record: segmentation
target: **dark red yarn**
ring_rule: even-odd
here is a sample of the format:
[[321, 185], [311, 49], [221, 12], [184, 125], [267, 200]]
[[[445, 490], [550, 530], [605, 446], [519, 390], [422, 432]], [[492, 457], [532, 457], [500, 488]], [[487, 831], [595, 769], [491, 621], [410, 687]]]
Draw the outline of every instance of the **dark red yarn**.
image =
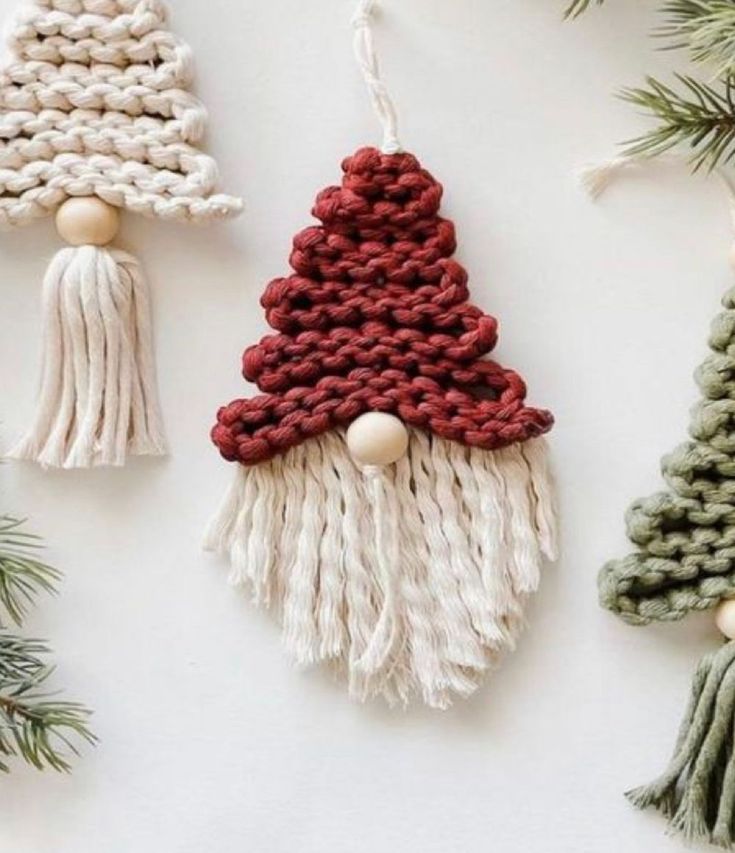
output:
[[294, 238], [290, 262], [294, 274], [270, 282], [261, 300], [268, 322], [279, 334], [267, 336], [243, 354], [243, 375], [264, 393], [258, 397], [235, 401], [219, 410], [212, 437], [225, 458], [249, 465], [264, 461], [310, 438], [348, 423], [369, 410], [393, 413], [410, 425], [465, 444], [493, 450], [547, 432], [554, 422], [551, 413], [525, 406], [525, 384], [518, 374], [482, 357], [492, 350], [497, 340], [497, 321], [468, 302], [467, 272], [451, 258], [456, 246], [453, 223], [437, 216], [443, 189], [410, 153], [385, 154], [365, 147], [344, 161], [342, 187], [329, 187], [318, 195], [313, 212], [323, 225], [306, 228]]

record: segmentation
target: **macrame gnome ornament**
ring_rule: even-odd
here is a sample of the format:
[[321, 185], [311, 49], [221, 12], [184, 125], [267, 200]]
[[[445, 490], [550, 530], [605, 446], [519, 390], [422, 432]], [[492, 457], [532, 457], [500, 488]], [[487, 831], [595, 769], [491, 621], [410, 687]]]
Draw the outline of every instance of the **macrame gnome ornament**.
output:
[[52, 260], [44, 282], [42, 376], [36, 414], [29, 430], [9, 456], [37, 461], [42, 465], [67, 468], [123, 464], [127, 454], [162, 454], [166, 450], [154, 370], [149, 297], [139, 264], [130, 254], [109, 246], [117, 233], [120, 210], [166, 219], [201, 222], [238, 213], [241, 201], [216, 193], [217, 171], [214, 161], [196, 148], [205, 130], [205, 109], [187, 90], [192, 74], [192, 52], [166, 29], [166, 7], [158, 0], [39, 0], [24, 7], [9, 39], [12, 58], [0, 75], [0, 227], [21, 226], [54, 213], [59, 234], [69, 245]]
[[382, 151], [364, 147], [343, 162], [343, 183], [320, 192], [312, 212], [319, 222], [295, 236], [290, 261], [293, 273], [270, 282], [261, 301], [274, 333], [245, 351], [243, 376], [258, 386], [262, 395], [233, 402], [221, 409], [211, 436], [225, 458], [239, 463], [236, 480], [209, 532], [208, 544], [230, 556], [234, 582], [250, 584], [256, 602], [278, 611], [288, 652], [302, 665], [326, 660], [346, 676], [351, 694], [361, 699], [376, 695], [404, 704], [416, 693], [430, 706], [446, 708], [453, 695], [469, 696], [504, 649], [511, 647], [522, 621], [523, 599], [537, 587], [542, 554], [554, 555], [554, 517], [543, 435], [552, 425], [551, 413], [526, 406], [524, 382], [512, 371], [483, 358], [496, 344], [497, 321], [468, 302], [467, 274], [454, 259], [454, 226], [438, 214], [443, 187], [397, 141], [394, 109], [378, 76], [369, 25], [370, 2], [363, 2], [355, 20], [357, 53], [386, 132]]
[[[658, 621], [677, 621], [691, 612], [714, 608], [714, 622], [726, 641], [701, 661], [695, 674], [690, 697], [668, 768], [652, 783], [626, 793], [631, 802], [642, 809], [653, 805], [668, 817], [671, 830], [682, 833], [688, 840], [706, 840], [729, 849], [735, 840], [735, 641], [735, 528], [735, 288], [723, 297], [724, 311], [714, 319], [709, 339], [710, 354], [694, 374], [702, 397], [692, 410], [688, 439], [662, 460], [661, 468], [667, 489], [633, 502], [626, 514], [627, 535], [636, 549], [626, 557], [608, 562], [599, 575], [600, 604], [630, 624], [639, 626]], [[594, 195], [600, 194], [619, 170], [638, 163], [637, 158], [620, 158], [585, 171], [584, 180]], [[733, 219], [735, 223], [735, 199], [733, 195]]]

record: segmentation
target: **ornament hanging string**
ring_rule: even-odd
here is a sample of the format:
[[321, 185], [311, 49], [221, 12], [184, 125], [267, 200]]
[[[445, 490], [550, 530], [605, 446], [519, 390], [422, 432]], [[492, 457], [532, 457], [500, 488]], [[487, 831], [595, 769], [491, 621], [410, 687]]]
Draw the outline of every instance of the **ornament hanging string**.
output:
[[[596, 162], [586, 164], [579, 169], [577, 176], [581, 185], [593, 199], [598, 199], [607, 189], [622, 173], [645, 167], [652, 163], [652, 157], [644, 155], [620, 155]], [[716, 168], [712, 171], [720, 178], [727, 191], [735, 225], [735, 183], [728, 173], [722, 168]], [[669, 165], [680, 165], [688, 163], [689, 159], [683, 154], [669, 153], [657, 156], [656, 160]]]
[[371, 24], [377, 8], [377, 0], [360, 0], [351, 22], [354, 28], [354, 51], [356, 60], [361, 70], [373, 104], [374, 109], [383, 130], [382, 152], [388, 154], [400, 153], [404, 150], [398, 138], [398, 121], [395, 106], [380, 75], [379, 64], [374, 44]]

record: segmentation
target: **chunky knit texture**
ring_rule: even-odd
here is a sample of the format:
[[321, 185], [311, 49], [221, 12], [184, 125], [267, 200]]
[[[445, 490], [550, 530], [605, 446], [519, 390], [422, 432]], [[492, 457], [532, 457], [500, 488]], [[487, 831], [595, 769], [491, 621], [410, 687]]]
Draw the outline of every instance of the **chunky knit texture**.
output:
[[266, 461], [310, 438], [344, 426], [368, 410], [394, 413], [410, 426], [427, 430], [440, 437], [492, 451], [545, 433], [553, 424], [551, 413], [525, 406], [526, 387], [518, 374], [482, 357], [495, 347], [498, 322], [468, 302], [467, 273], [452, 257], [456, 247], [454, 225], [438, 215], [443, 188], [409, 153], [383, 154], [373, 148], [363, 148], [343, 162], [343, 185], [330, 187], [318, 194], [313, 213], [323, 224], [307, 228], [295, 237], [290, 262], [294, 273], [270, 282], [261, 301], [269, 323], [277, 332], [244, 352], [243, 375], [264, 393], [259, 397], [236, 401], [221, 409], [212, 436], [224, 457], [248, 465]]
[[38, 0], [24, 9], [10, 37], [11, 60], [0, 76], [0, 227], [23, 225], [52, 212], [70, 196], [96, 196], [113, 205], [147, 215], [179, 220], [205, 220], [239, 212], [240, 200], [216, 193], [217, 169], [214, 160], [197, 149], [206, 127], [206, 109], [188, 90], [193, 75], [191, 50], [166, 29], [166, 8], [160, 0]]
[[635, 553], [605, 565], [600, 576], [601, 603], [632, 624], [643, 624], [656, 620], [677, 620], [693, 610], [709, 609], [722, 599], [735, 596], [735, 290], [731, 290], [722, 301], [726, 311], [715, 318], [709, 342], [712, 352], [697, 372], [696, 379], [705, 399], [693, 409], [690, 431], [691, 439], [662, 460], [662, 472], [670, 489], [632, 503], [626, 516], [628, 536], [638, 549]]

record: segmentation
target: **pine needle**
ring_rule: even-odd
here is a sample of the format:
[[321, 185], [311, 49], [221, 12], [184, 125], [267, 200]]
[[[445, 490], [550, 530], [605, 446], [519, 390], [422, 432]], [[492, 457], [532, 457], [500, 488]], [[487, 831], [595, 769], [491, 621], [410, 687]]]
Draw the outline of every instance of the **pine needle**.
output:
[[662, 7], [663, 14], [667, 17], [667, 21], [656, 30], [656, 35], [668, 39], [670, 48], [687, 49], [694, 61], [700, 63], [712, 63], [715, 67], [715, 77], [729, 77], [735, 73], [735, 3], [730, 0], [669, 0]]
[[679, 92], [653, 78], [647, 78], [645, 87], [624, 90], [620, 97], [634, 105], [642, 108], [658, 120], [653, 129], [627, 143], [626, 154], [634, 155], [657, 156], [681, 145], [690, 150], [693, 170], [704, 168], [711, 170], [721, 164], [730, 162], [735, 155], [735, 107], [733, 103], [732, 83], [729, 79], [721, 84], [721, 91], [686, 75], [675, 75], [684, 90]]
[[[625, 143], [627, 155], [656, 157], [678, 147], [688, 151], [693, 170], [710, 170], [731, 162], [735, 157], [735, 99], [732, 94], [735, 83], [735, 0], [664, 0], [660, 11], [665, 21], [654, 31], [656, 36], [666, 39], [666, 49], [684, 49], [696, 63], [711, 65], [713, 70], [706, 83], [686, 74], [675, 75], [678, 85], [668, 85], [652, 77], [647, 78], [644, 86], [624, 89], [621, 93], [622, 98], [650, 115], [657, 122], [651, 130]], [[604, 0], [572, 0], [566, 12], [567, 17], [576, 17], [596, 2], [598, 6]]]
[[41, 641], [23, 639], [0, 631], [0, 772], [9, 772], [10, 768], [6, 759], [12, 756], [19, 756], [39, 770], [50, 768], [60, 772], [70, 770], [69, 756], [79, 754], [75, 742], [82, 741], [93, 744], [97, 741], [86, 725], [90, 712], [81, 704], [55, 700], [41, 689], [54, 670], [44, 665], [41, 657], [49, 651]]
[[572, 0], [565, 12], [565, 18], [575, 18], [581, 14], [592, 5], [601, 5], [605, 0]]
[[61, 573], [37, 559], [41, 540], [22, 529], [22, 522], [7, 516], [0, 516], [0, 772], [10, 772], [9, 758], [18, 756], [37, 769], [49, 768], [59, 771], [69, 771], [69, 757], [76, 755], [78, 742], [96, 743], [95, 737], [88, 728], [89, 711], [78, 703], [55, 700], [44, 688], [53, 671], [43, 660], [49, 651], [43, 641], [18, 637], [2, 627], [8, 621], [20, 625], [27, 611], [39, 593], [53, 593]]
[[[0, 516], [0, 605], [5, 611], [8, 618], [19, 626], [27, 610], [39, 592], [55, 593], [55, 584], [60, 578], [60, 573], [37, 559], [36, 554], [42, 548], [39, 538], [22, 530], [22, 521], [6, 516]], [[3, 624], [3, 615], [0, 611], [0, 628]]]

